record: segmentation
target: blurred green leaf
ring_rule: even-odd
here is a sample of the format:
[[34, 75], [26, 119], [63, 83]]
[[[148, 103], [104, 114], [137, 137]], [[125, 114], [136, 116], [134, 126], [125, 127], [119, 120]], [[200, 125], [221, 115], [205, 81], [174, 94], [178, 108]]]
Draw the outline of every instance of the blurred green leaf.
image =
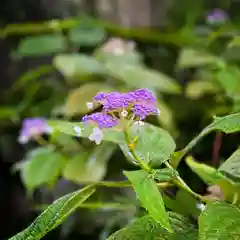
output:
[[35, 188], [45, 184], [51, 185], [56, 182], [61, 173], [61, 171], [64, 167], [66, 163], [65, 157], [58, 152], [55, 152], [52, 147], [42, 147], [31, 151], [27, 155], [26, 159], [22, 163], [20, 169], [21, 173], [21, 177], [25, 185], [28, 189], [30, 191], [34, 190]]
[[109, 92], [113, 90], [111, 87], [102, 83], [97, 83], [91, 82], [93, 83], [87, 83], [78, 88], [75, 89], [69, 92], [68, 95], [64, 109], [64, 112], [66, 116], [71, 117], [78, 114], [78, 115], [87, 113], [93, 109], [88, 110], [87, 103], [93, 101], [92, 98], [99, 92]]
[[156, 180], [160, 182], [168, 182], [170, 181], [178, 175], [178, 172], [175, 170], [167, 168], [162, 168], [164, 169], [153, 169], [153, 173], [152, 173], [155, 180]]
[[104, 28], [97, 27], [81, 26], [77, 26], [79, 27], [71, 28], [68, 33], [69, 39], [74, 45], [79, 46], [94, 46], [103, 42], [106, 37], [106, 32], [105, 34]]
[[168, 212], [169, 218], [172, 226], [174, 230], [174, 233], [170, 233], [160, 226], [160, 224], [154, 220], [151, 216], [148, 215], [136, 220], [124, 228], [111, 235], [107, 240], [120, 240], [124, 239], [129, 240], [175, 240], [197, 240], [197, 232], [193, 225], [189, 221], [189, 220], [182, 216], [173, 212]]
[[201, 80], [194, 80], [196, 81], [191, 81], [187, 86], [185, 94], [186, 94], [186, 96], [192, 99], [197, 99], [201, 97], [205, 94], [212, 93], [212, 94], [218, 92], [219, 90], [217, 86], [213, 82]]
[[228, 47], [239, 46], [240, 46], [240, 36], [235, 36], [230, 42], [228, 45]]
[[92, 57], [91, 57], [87, 55], [74, 53], [75, 54], [63, 54], [56, 56], [53, 60], [53, 65], [57, 68], [59, 72], [63, 74], [63, 75], [69, 83], [78, 83], [85, 79], [84, 77], [86, 76], [90, 76], [94, 75], [103, 74], [105, 73], [105, 69], [103, 65]]
[[180, 68], [189, 68], [198, 67], [215, 63], [217, 61], [217, 57], [214, 56], [209, 53], [202, 51], [197, 50], [195, 49], [187, 48], [183, 48], [180, 54], [177, 65], [179, 69]]
[[226, 174], [234, 177], [235, 178], [240, 179], [240, 149], [237, 149], [224, 163], [220, 166], [218, 170]]
[[7, 107], [3, 106], [1, 107], [0, 105], [0, 120], [3, 119], [12, 119], [17, 117], [18, 116], [17, 109], [16, 109], [12, 107]]
[[23, 231], [19, 233], [8, 240], [18, 240], [22, 239], [33, 240], [39, 240], [49, 232], [55, 228], [59, 225], [77, 208], [92, 195], [95, 191], [95, 186], [89, 186], [79, 190], [71, 193], [62, 197], [57, 200], [45, 210], [42, 214], [38, 216], [30, 226]]
[[163, 200], [155, 182], [152, 178], [150, 178], [148, 173], [142, 170], [138, 170], [140, 171], [124, 171], [124, 175], [126, 175], [130, 182], [132, 182], [134, 188], [139, 199], [143, 205], [144, 207], [155, 220], [160, 223], [161, 226], [166, 229], [170, 232], [172, 232], [172, 228], [169, 222], [169, 221], [165, 208]]
[[63, 175], [66, 179], [71, 180], [78, 183], [89, 182], [96, 182], [102, 180], [105, 176], [107, 169], [107, 163], [113, 152], [116, 148], [116, 145], [111, 144], [107, 143], [105, 143], [101, 145], [96, 147], [92, 153], [90, 152], [82, 152], [74, 156], [67, 164], [63, 172]]
[[207, 240], [211, 239], [222, 240], [234, 240], [239, 239], [240, 233], [240, 213], [238, 208], [233, 205], [222, 202], [217, 202], [213, 203], [209, 203], [206, 208], [202, 213], [199, 218], [199, 240]]
[[22, 40], [21, 40], [16, 53], [17, 56], [39, 56], [62, 52], [66, 50], [67, 50], [67, 44], [65, 38], [62, 36], [58, 35], [44, 34], [46, 35], [35, 36], [31, 36], [27, 37]]
[[[133, 143], [134, 138], [137, 136], [137, 141], [136, 139], [134, 150], [141, 159], [145, 161], [150, 163], [151, 165], [158, 166], [168, 160], [170, 156], [174, 151], [176, 146], [174, 141], [168, 132], [158, 127], [145, 123], [144, 125], [135, 124], [131, 127], [130, 132], [130, 137]], [[125, 141], [123, 144], [119, 144], [126, 157], [135, 162], [135, 159], [129, 151], [128, 146]]]
[[130, 65], [127, 63], [117, 64], [113, 62], [109, 62], [106, 66], [109, 75], [110, 75], [122, 81], [130, 87], [137, 88], [146, 88], [144, 87], [155, 89], [159, 91], [160, 92], [168, 93], [177, 94], [181, 92], [181, 88], [180, 86], [175, 80], [168, 76], [160, 72], [154, 70], [143, 68], [145, 67], [134, 65]]

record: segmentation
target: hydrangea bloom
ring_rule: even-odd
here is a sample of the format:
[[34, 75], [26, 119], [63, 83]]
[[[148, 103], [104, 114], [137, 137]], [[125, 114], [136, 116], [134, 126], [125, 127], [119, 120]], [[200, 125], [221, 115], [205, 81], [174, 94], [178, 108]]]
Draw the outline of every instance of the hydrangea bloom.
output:
[[86, 115], [82, 118], [82, 122], [86, 122], [88, 121], [92, 122], [97, 125], [100, 129], [103, 128], [111, 128], [117, 125], [118, 123], [118, 119], [113, 117], [110, 115], [100, 112], [96, 113], [94, 113], [90, 115]]
[[42, 134], [51, 132], [51, 129], [47, 124], [44, 118], [26, 118], [23, 122], [22, 127], [20, 131], [20, 135], [19, 136], [18, 141], [23, 144], [27, 143], [33, 137], [42, 135]]

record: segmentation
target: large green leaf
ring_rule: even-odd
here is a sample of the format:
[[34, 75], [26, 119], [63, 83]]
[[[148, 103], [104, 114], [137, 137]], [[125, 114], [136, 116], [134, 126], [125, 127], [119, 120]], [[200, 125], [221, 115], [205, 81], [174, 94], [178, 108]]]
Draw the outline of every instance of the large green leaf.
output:
[[143, 66], [132, 65], [125, 63], [119, 64], [115, 64], [115, 62], [109, 62], [106, 66], [108, 73], [109, 74], [114, 77], [122, 81], [128, 85], [129, 87], [140, 88], [146, 88], [144, 87], [155, 89], [161, 92], [171, 93], [175, 94], [181, 92], [181, 88], [180, 86], [175, 80], [168, 76], [160, 72], [142, 67]]
[[45, 34], [47, 35], [34, 36], [30, 36], [23, 39], [20, 43], [17, 51], [16, 54], [22, 56], [38, 56], [51, 54], [65, 51], [67, 49], [67, 45], [66, 41], [64, 37], [59, 35], [55, 35]]
[[[174, 152], [176, 146], [174, 141], [168, 132], [162, 129], [146, 123], [144, 125], [134, 124], [131, 128], [129, 134], [132, 142], [137, 135], [137, 141], [136, 139], [134, 150], [141, 159], [148, 162], [153, 165], [160, 165], [169, 159], [170, 155]], [[128, 148], [128, 145], [125, 143], [119, 145], [128, 159], [135, 161], [135, 159], [132, 155]]]
[[106, 142], [96, 147], [92, 153], [86, 152], [82, 152], [74, 156], [67, 164], [63, 172], [63, 175], [65, 179], [71, 180], [78, 183], [89, 182], [95, 182], [99, 181], [103, 179], [106, 173], [107, 169], [107, 163], [113, 152], [116, 148], [116, 145], [112, 144]]
[[178, 61], [178, 67], [181, 68], [189, 68], [202, 66], [215, 63], [217, 61], [217, 57], [214, 56], [209, 53], [202, 51], [201, 51], [194, 49], [188, 48], [184, 48], [181, 52]]
[[132, 184], [133, 184], [133, 188], [134, 188], [139, 199], [144, 207], [155, 220], [160, 223], [162, 227], [166, 229], [170, 232], [172, 232], [172, 228], [171, 228], [167, 214], [165, 208], [163, 200], [155, 182], [149, 175], [148, 173], [142, 170], [138, 170], [140, 171], [124, 171], [124, 173]]
[[154, 220], [151, 216], [146, 216], [136, 220], [129, 225], [122, 229], [118, 231], [109, 237], [108, 240], [151, 240], [171, 240], [175, 239], [182, 240], [197, 240], [197, 232], [194, 228], [192, 224], [184, 217], [178, 214], [169, 212], [169, 218], [172, 226], [175, 232], [174, 233], [170, 233], [163, 228], [162, 228], [160, 224]]
[[108, 92], [112, 91], [112, 88], [111, 88], [105, 84], [101, 83], [86, 83], [80, 87], [73, 90], [68, 93], [68, 97], [65, 104], [64, 111], [65, 115], [70, 117], [75, 115], [78, 114], [83, 114], [93, 110], [91, 108], [90, 111], [85, 103], [92, 102], [92, 98], [99, 92]]
[[219, 167], [219, 171], [223, 172], [224, 173], [237, 179], [240, 179], [240, 148], [239, 148]]
[[238, 208], [233, 205], [225, 203], [217, 202], [208, 204], [206, 208], [202, 213], [199, 218], [199, 240], [235, 240], [240, 239], [240, 212]]
[[52, 185], [58, 178], [60, 174], [66, 163], [66, 159], [61, 153], [57, 152], [51, 147], [42, 147], [29, 152], [25, 160], [19, 164], [21, 173], [21, 177], [25, 185], [30, 191], [44, 184]]
[[58, 69], [58, 71], [62, 73], [66, 79], [67, 80], [71, 83], [76, 83], [81, 82], [84, 77], [86, 76], [97, 75], [105, 73], [105, 69], [103, 65], [96, 60], [94, 58], [87, 55], [74, 53], [75, 54], [62, 54], [55, 57], [53, 61], [53, 65]]
[[81, 190], [76, 191], [60, 198], [47, 208], [42, 214], [37, 217], [34, 221], [28, 228], [9, 239], [10, 240], [39, 240], [50, 231], [57, 227], [59, 225], [77, 208], [92, 195], [95, 191], [95, 186], [89, 186]]

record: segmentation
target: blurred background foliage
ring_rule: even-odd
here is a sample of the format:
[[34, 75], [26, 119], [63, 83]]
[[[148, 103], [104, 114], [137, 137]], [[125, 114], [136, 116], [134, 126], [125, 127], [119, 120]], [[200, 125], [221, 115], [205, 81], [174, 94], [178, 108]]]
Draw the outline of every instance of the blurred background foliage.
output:
[[[176, 141], [177, 150], [182, 148], [208, 124], [210, 123], [215, 115], [220, 116], [240, 111], [240, 54], [239, 17], [238, 11], [240, 4], [238, 0], [193, 1], [161, 0], [104, 0], [72, 1], [61, 0], [47, 1], [11, 0], [3, 2], [0, 12], [1, 19], [0, 40], [1, 65], [0, 76], [1, 81], [0, 92], [0, 151], [1, 217], [5, 223], [2, 227], [0, 239], [5, 239], [26, 227], [31, 221], [44, 207], [55, 199], [93, 181], [107, 181], [106, 185], [111, 186], [112, 181], [121, 181], [125, 179], [120, 170], [134, 168], [115, 145], [106, 143], [96, 147], [88, 141], [60, 134], [52, 139], [45, 138], [22, 146], [17, 141], [18, 134], [23, 118], [44, 116], [49, 119], [61, 119], [79, 121], [83, 115], [90, 112], [86, 105], [98, 91], [126, 91], [143, 87], [150, 88], [157, 96], [161, 114], [158, 118], [149, 118], [148, 122], [166, 129]], [[133, 192], [124, 185], [117, 188], [102, 188], [91, 198], [91, 202], [85, 204], [60, 227], [44, 239], [106, 239], [111, 233], [127, 224], [136, 213], [141, 214]], [[190, 152], [198, 160], [217, 167], [238, 147], [239, 134], [225, 135], [212, 133]], [[185, 215], [194, 217], [198, 212], [195, 200], [182, 190], [171, 189], [164, 198], [168, 208]], [[207, 186], [182, 162], [179, 170], [193, 189], [204, 194]], [[223, 10], [226, 15], [223, 19], [209, 20], [209, 15], [216, 8]]]

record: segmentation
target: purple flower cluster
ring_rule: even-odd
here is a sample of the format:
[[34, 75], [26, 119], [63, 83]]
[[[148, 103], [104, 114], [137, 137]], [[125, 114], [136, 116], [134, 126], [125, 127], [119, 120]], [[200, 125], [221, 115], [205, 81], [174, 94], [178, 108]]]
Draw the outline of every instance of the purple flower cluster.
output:
[[157, 108], [157, 103], [156, 99], [151, 92], [147, 89], [139, 89], [126, 93], [113, 92], [111, 93], [105, 93], [99, 92], [93, 99], [93, 101], [97, 102], [104, 106], [102, 112], [84, 116], [82, 122], [91, 121], [97, 124], [99, 128], [109, 128], [113, 127], [117, 125], [119, 121], [117, 117], [115, 117], [114, 113], [120, 113], [126, 111], [132, 113], [137, 120], [144, 120], [147, 116], [151, 115], [155, 115], [159, 114], [159, 110]]
[[23, 144], [28, 142], [31, 138], [35, 136], [39, 136], [45, 133], [47, 133], [51, 131], [44, 118], [26, 118], [23, 122], [20, 132], [19, 139], [18, 137], [19, 142]]
[[215, 9], [213, 10], [208, 14], [207, 19], [206, 18], [207, 23], [212, 24], [219, 23], [223, 23], [227, 21], [228, 20], [228, 16], [223, 10], [219, 9]]

